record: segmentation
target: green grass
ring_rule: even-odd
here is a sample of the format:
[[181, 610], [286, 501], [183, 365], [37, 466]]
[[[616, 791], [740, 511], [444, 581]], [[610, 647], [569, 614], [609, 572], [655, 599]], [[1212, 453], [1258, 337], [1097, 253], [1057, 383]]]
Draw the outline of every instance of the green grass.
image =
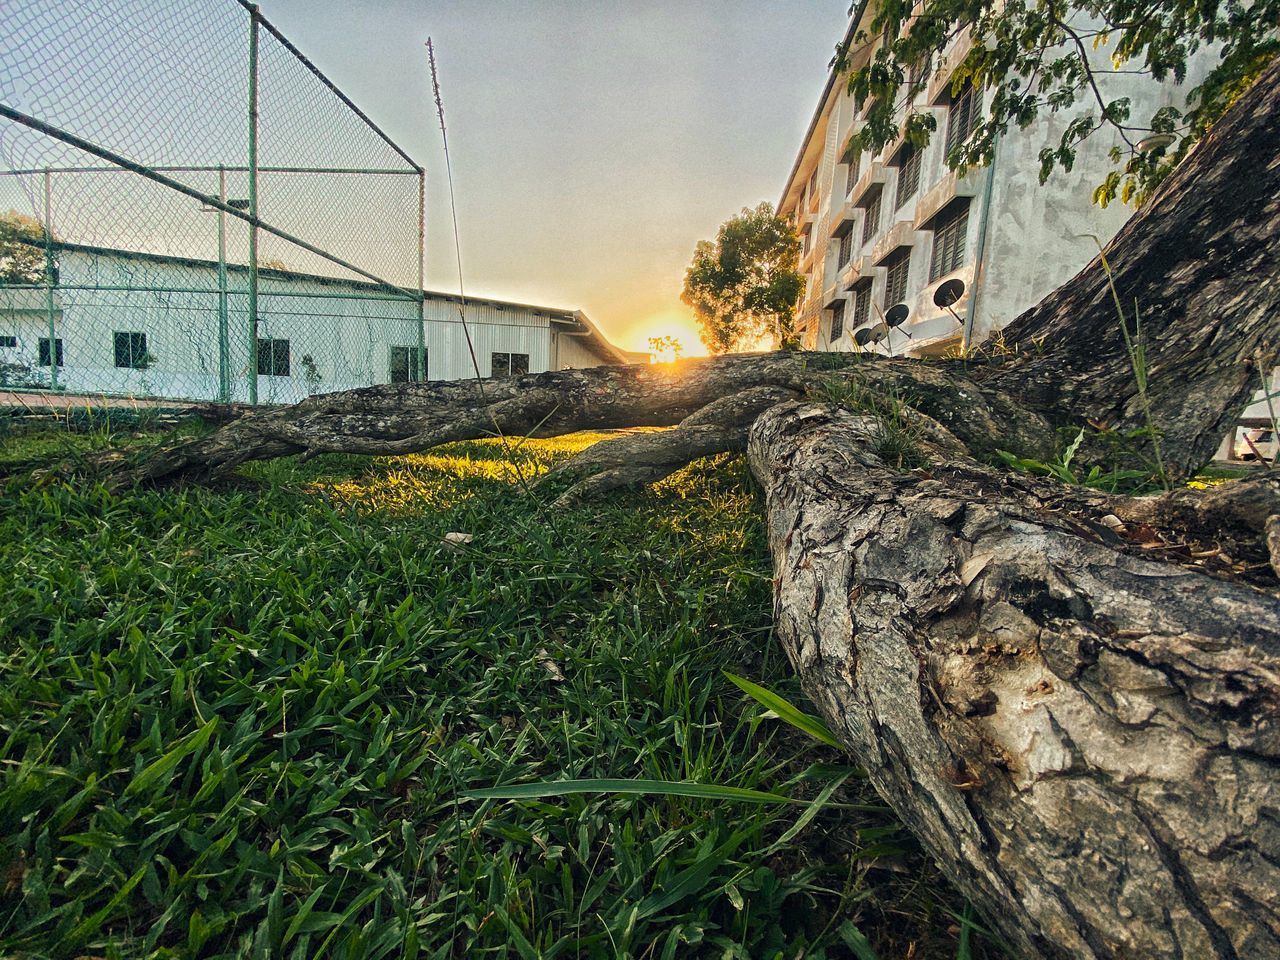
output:
[[[242, 481], [222, 487], [108, 492], [84, 479], [31, 481], [30, 467], [110, 443], [132, 449], [155, 438], [54, 433], [0, 437], [0, 751], [0, 956], [16, 958], [743, 957], [939, 957], [999, 955], [957, 918], [968, 914], [857, 775], [833, 790], [829, 807], [603, 791], [503, 800], [464, 797], [463, 792], [524, 783], [606, 778], [680, 781], [770, 792], [810, 803], [849, 772], [846, 757], [772, 718], [724, 674], [746, 677], [805, 705], [770, 630], [770, 575], [758, 500], [741, 460], [704, 461], [653, 487], [566, 512], [533, 509], [495, 443], [461, 443], [428, 455], [381, 460], [333, 457], [254, 465]], [[590, 441], [586, 436], [520, 444], [515, 457], [529, 476]], [[443, 542], [450, 531], [473, 535], [466, 547]]]

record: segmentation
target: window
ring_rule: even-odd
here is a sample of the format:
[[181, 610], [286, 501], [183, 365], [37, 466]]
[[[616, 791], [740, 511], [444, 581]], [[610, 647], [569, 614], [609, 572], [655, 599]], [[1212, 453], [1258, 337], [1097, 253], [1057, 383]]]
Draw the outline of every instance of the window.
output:
[[918, 188], [921, 162], [921, 152], [909, 143], [898, 152], [895, 163], [899, 170], [895, 208], [899, 208], [908, 200], [916, 194]]
[[800, 233], [801, 249], [801, 257], [806, 257], [809, 251], [810, 232], [807, 228]]
[[290, 341], [286, 339], [269, 339], [257, 338], [257, 374], [264, 376], [290, 377]]
[[887, 270], [886, 288], [884, 304], [886, 309], [903, 301], [907, 288], [911, 247], [902, 247], [883, 262]]
[[[50, 358], [50, 342], [49, 338], [40, 338], [38, 342], [38, 365], [43, 366], [49, 366], [51, 361]], [[55, 345], [54, 352], [56, 355], [56, 365], [60, 367], [64, 365], [63, 342], [61, 338], [58, 338], [54, 341]]]
[[[394, 383], [414, 382], [426, 379], [425, 373], [427, 356], [426, 351], [416, 346], [391, 346], [390, 351], [390, 359], [389, 382]], [[418, 374], [420, 357], [421, 361], [422, 378]]]
[[148, 354], [146, 333], [137, 332], [118, 332], [113, 332], [114, 363], [115, 367], [120, 368], [145, 369], [149, 364], [150, 358]]
[[520, 353], [500, 353], [496, 352], [491, 354], [491, 376], [495, 377], [516, 376], [529, 373], [529, 355]]
[[861, 163], [859, 157], [851, 160], [847, 166], [845, 196], [849, 196], [852, 192], [857, 182]]
[[910, 68], [909, 77], [909, 90], [919, 90], [928, 79], [931, 74], [931, 63], [930, 59], [927, 55], [914, 61]]
[[865, 243], [869, 240], [878, 232], [881, 211], [882, 187], [877, 187], [868, 192], [867, 198], [862, 205], [864, 209], [864, 221], [862, 235], [862, 242]]
[[5, 347], [11, 347], [16, 348], [18, 344], [17, 339], [15, 335], [0, 335], [0, 348]]
[[945, 145], [946, 155], [950, 155], [953, 149], [965, 143], [973, 132], [977, 117], [977, 99], [973, 86], [966, 82], [962, 92], [953, 98], [948, 110], [948, 124]]
[[833, 343], [843, 335], [844, 325], [845, 301], [841, 300], [835, 303], [832, 308], [832, 314], [830, 326], [829, 341]]
[[807, 186], [808, 203], [811, 210], [817, 203], [817, 171], [815, 170], [810, 179]]
[[854, 286], [851, 291], [854, 298], [853, 303], [852, 321], [854, 327], [860, 327], [868, 321], [870, 313], [871, 283], [870, 279], [864, 279]]
[[966, 235], [968, 224], [968, 200], [962, 200], [953, 203], [935, 219], [933, 247], [929, 278], [931, 284], [945, 274], [959, 268], [964, 259]]
[[848, 265], [851, 259], [852, 249], [852, 224], [847, 222], [842, 225], [843, 232], [839, 234], [838, 264], [838, 268], [842, 268]]

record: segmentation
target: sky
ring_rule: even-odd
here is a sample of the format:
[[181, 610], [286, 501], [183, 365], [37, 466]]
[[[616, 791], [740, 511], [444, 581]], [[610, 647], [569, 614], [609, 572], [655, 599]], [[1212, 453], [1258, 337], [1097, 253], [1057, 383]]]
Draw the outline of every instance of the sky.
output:
[[426, 287], [455, 292], [459, 283], [440, 129], [432, 97], [425, 44], [429, 36], [435, 49], [453, 173], [465, 290], [470, 294], [582, 310], [624, 349], [647, 350], [649, 337], [676, 336], [690, 355], [702, 352], [691, 312], [678, 298], [697, 241], [714, 238], [721, 222], [764, 199], [776, 204], [826, 80], [828, 62], [847, 25], [848, 0], [710, 2], [570, 0], [260, 0], [260, 11], [428, 172]]

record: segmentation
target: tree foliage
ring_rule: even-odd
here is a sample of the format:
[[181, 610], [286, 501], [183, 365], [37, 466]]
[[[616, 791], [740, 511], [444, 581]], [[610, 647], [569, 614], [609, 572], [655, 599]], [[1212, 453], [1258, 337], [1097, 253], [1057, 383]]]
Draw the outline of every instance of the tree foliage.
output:
[[45, 235], [43, 225], [37, 220], [11, 209], [6, 213], [0, 215], [0, 284], [10, 285], [27, 284], [44, 284], [46, 277], [46, 253], [44, 247]]
[[804, 291], [805, 280], [798, 270], [799, 242], [794, 223], [776, 215], [771, 204], [763, 201], [755, 209], [747, 208], [721, 226], [716, 242], [699, 241], [687, 272], [681, 299], [694, 309], [701, 331], [701, 340], [713, 355], [742, 349], [770, 334], [779, 345], [787, 346], [794, 343], [793, 329], [796, 305]]
[[[968, 141], [951, 149], [946, 161], [954, 169], [991, 162], [997, 137], [1014, 124], [1025, 129], [1043, 112], [1074, 112], [1058, 143], [1046, 145], [1040, 153], [1042, 183], [1058, 167], [1071, 170], [1079, 143], [1106, 126], [1115, 129], [1126, 146], [1111, 150], [1112, 161], [1124, 165], [1110, 172], [1094, 196], [1103, 205], [1116, 197], [1140, 204], [1280, 50], [1280, 0], [1008, 0], [925, 0], [921, 8], [911, 0], [881, 0], [869, 27], [837, 50], [836, 66], [850, 65], [854, 53], [882, 36], [896, 38], [876, 49], [869, 62], [850, 73], [849, 88], [859, 108], [870, 103], [865, 125], [853, 138], [851, 149], [877, 151], [900, 135], [922, 146], [937, 127], [931, 114], [900, 108], [928, 83], [928, 68], [951, 43], [967, 34], [973, 45], [953, 76], [953, 94], [967, 82], [993, 92], [987, 109]], [[1115, 75], [1138, 74], [1157, 81], [1186, 79], [1189, 61], [1198, 55], [1215, 61], [1202, 81], [1188, 90], [1183, 107], [1163, 106], [1144, 118], [1131, 116], [1131, 103], [1110, 80]], [[1168, 144], [1138, 146], [1155, 133], [1171, 137]]]

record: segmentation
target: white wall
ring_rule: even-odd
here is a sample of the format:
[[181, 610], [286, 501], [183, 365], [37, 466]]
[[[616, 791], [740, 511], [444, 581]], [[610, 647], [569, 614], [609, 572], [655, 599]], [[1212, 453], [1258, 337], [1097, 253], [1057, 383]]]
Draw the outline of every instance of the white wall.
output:
[[[59, 386], [73, 392], [130, 394], [192, 399], [217, 399], [219, 390], [219, 300], [216, 264], [67, 249], [60, 251], [57, 334], [63, 341], [64, 367], [59, 370]], [[257, 338], [289, 340], [289, 376], [258, 376], [258, 398], [265, 402], [294, 402], [312, 392], [325, 392], [389, 382], [392, 346], [418, 346], [418, 304], [362, 284], [262, 271], [259, 284]], [[565, 311], [486, 301], [468, 303], [466, 319], [481, 374], [488, 377], [492, 352], [528, 354], [530, 372], [548, 371], [552, 363], [551, 316], [567, 318]], [[456, 379], [475, 375], [455, 297], [429, 295], [423, 306], [428, 380]], [[242, 401], [249, 397], [251, 327], [246, 293], [227, 294], [227, 339], [232, 399]], [[5, 313], [6, 299], [29, 291], [0, 291], [0, 334], [19, 335], [19, 349], [0, 349], [0, 362], [23, 360], [34, 367], [39, 337], [48, 337], [47, 316], [15, 301]], [[156, 359], [145, 370], [115, 367], [114, 332], [145, 332], [147, 349]], [[594, 366], [602, 360], [589, 350], [562, 346], [558, 365]], [[229, 272], [228, 289], [244, 290], [246, 274], [241, 270]], [[319, 380], [308, 380], [308, 356]]]

